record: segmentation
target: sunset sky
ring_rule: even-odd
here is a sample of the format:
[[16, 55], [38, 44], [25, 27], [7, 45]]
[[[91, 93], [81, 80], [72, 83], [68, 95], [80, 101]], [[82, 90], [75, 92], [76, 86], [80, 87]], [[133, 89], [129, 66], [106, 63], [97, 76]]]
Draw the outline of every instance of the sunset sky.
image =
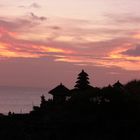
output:
[[0, 0], [0, 86], [13, 86], [32, 87], [51, 88], [62, 82], [68, 87], [73, 87], [78, 74], [83, 68], [90, 76], [91, 85], [102, 87], [115, 82], [119, 79], [123, 83], [133, 79], [140, 79], [140, 4], [140, 0], [94, 0], [41, 0], [37, 1], [29, 0]]

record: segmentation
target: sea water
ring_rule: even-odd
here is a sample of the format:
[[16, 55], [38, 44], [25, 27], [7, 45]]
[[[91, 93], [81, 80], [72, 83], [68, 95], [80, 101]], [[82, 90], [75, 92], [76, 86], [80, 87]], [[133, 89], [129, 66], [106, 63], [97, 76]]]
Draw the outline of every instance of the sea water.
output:
[[42, 89], [38, 88], [40, 89], [34, 88], [15, 88], [3, 87], [1, 88], [0, 86], [0, 113], [7, 114], [8, 114], [9, 110], [10, 112], [19, 113], [28, 113], [32, 110], [33, 106], [39, 106], [40, 104], [40, 97], [42, 94], [45, 95], [46, 99], [51, 98], [51, 97], [47, 92], [46, 90]]

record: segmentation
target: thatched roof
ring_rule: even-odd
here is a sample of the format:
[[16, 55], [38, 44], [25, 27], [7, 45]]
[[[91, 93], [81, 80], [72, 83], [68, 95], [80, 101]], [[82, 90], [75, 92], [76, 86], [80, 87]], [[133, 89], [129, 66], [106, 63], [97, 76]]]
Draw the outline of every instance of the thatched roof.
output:
[[50, 93], [48, 94], [56, 95], [60, 96], [58, 95], [63, 96], [68, 96], [70, 90], [61, 83], [61, 84], [56, 87], [48, 92]]

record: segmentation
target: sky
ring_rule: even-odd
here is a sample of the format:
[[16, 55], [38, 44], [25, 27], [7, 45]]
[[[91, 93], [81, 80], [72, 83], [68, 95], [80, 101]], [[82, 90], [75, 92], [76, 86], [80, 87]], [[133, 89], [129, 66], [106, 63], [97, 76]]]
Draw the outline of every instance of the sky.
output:
[[114, 83], [119, 79], [123, 84], [134, 79], [140, 79], [140, 14], [139, 10], [140, 4], [139, 0], [131, 1], [133, 0], [116, 0], [118, 1], [110, 0], [39, 0], [41, 1], [33, 0], [0, 0], [0, 86], [33, 87], [46, 88], [50, 89], [62, 82], [68, 87], [70, 88], [74, 87], [77, 75], [83, 68], [89, 75], [91, 85], [102, 87]]

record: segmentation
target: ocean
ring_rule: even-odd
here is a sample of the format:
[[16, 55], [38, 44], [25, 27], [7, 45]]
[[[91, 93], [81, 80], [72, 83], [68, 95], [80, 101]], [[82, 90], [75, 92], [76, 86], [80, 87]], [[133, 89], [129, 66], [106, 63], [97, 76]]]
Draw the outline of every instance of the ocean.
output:
[[29, 113], [32, 109], [34, 105], [35, 105], [39, 106], [40, 102], [40, 97], [42, 94], [45, 95], [46, 99], [51, 98], [51, 97], [47, 92], [46, 90], [37, 88], [22, 88], [4, 87], [0, 87], [0, 113], [7, 114], [8, 114], [9, 110], [10, 112], [19, 113]]

